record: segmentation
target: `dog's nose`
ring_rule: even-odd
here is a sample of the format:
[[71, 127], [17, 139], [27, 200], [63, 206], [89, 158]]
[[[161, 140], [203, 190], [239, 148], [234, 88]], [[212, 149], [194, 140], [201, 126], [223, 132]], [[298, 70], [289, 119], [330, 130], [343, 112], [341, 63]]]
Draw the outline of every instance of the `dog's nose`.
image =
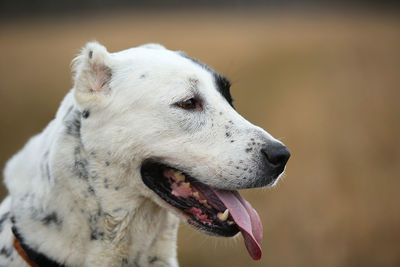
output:
[[286, 164], [290, 156], [290, 153], [287, 147], [282, 144], [278, 142], [273, 142], [275, 143], [270, 143], [264, 146], [261, 150], [267, 160], [272, 166], [274, 168], [280, 173], [283, 171]]

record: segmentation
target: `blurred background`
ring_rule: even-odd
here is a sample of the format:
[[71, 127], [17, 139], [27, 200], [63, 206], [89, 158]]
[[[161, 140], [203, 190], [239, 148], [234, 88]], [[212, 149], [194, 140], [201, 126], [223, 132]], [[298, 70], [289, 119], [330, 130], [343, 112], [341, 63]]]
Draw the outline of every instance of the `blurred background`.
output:
[[[256, 263], [249, 257], [240, 236], [233, 239], [216, 238], [203, 235], [184, 225], [180, 227], [178, 251], [180, 266], [400, 266], [400, 55], [400, 21], [398, 1], [337, 1], [333, 4], [326, 1], [178, 1], [114, 1], [106, 0], [100, 1], [0, 0], [0, 166], [4, 166], [6, 160], [22, 147], [29, 137], [38, 132], [53, 118], [61, 100], [71, 87], [70, 62], [86, 42], [96, 39], [107, 47], [109, 51], [117, 51], [149, 42], [161, 43], [171, 50], [182, 50], [206, 63], [227, 76], [233, 83], [232, 90], [237, 110], [252, 122], [264, 128], [287, 145], [292, 153], [285, 176], [275, 188], [242, 191], [260, 214], [264, 226], [263, 259]], [[0, 198], [4, 197], [6, 191], [3, 185], [0, 191]]]

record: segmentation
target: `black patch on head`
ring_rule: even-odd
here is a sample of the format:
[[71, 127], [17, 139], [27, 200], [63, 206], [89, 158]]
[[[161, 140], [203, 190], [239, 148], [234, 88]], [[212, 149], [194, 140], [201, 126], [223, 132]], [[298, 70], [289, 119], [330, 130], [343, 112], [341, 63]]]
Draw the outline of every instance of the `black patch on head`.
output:
[[231, 84], [228, 79], [221, 75], [205, 64], [201, 62], [196, 59], [190, 57], [183, 53], [179, 53], [181, 56], [199, 65], [203, 68], [210, 72], [213, 75], [214, 79], [217, 89], [232, 107], [234, 108], [233, 103], [233, 99], [230, 93], [230, 88]]
[[230, 93], [230, 89], [231, 83], [223, 76], [215, 72], [214, 73], [214, 78], [217, 88], [217, 89], [228, 102], [234, 109], [233, 103], [233, 99]]

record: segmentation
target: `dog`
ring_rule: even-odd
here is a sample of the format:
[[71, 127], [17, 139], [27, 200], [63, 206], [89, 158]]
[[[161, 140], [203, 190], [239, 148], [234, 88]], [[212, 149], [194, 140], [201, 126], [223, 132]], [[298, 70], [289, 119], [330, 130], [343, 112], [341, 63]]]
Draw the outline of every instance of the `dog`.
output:
[[180, 51], [171, 51], [158, 44], [149, 44], [113, 53], [97, 42], [89, 42], [73, 61], [74, 86], [64, 99], [54, 118], [41, 133], [31, 138], [23, 148], [7, 162], [4, 172], [4, 180], [9, 193], [0, 206], [0, 266], [177, 266], [177, 230], [180, 219], [206, 234], [229, 237], [241, 232], [247, 249], [251, 257], [256, 260], [261, 258], [262, 225], [258, 214], [236, 190], [274, 185], [282, 175], [291, 153], [283, 144], [259, 127], [252, 124], [239, 115], [233, 107], [229, 81], [206, 65]]

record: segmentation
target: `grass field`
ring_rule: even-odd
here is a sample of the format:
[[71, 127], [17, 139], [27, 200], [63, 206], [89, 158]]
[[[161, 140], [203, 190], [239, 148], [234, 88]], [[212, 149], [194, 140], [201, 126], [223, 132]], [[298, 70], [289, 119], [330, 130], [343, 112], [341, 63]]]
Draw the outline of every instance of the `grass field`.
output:
[[260, 262], [251, 262], [240, 236], [233, 240], [208, 237], [183, 225], [179, 233], [179, 259], [182, 266], [400, 266], [400, 103], [400, 16], [393, 14], [377, 14], [369, 12], [283, 12], [260, 11], [148, 13], [130, 12], [41, 18], [4, 21], [0, 22], [0, 126], [0, 165], [4, 166], [5, 161], [22, 146], [31, 135], [40, 131], [54, 115], [61, 100], [71, 86], [69, 63], [85, 42], [95, 39], [106, 45], [111, 52], [148, 42], [159, 42], [171, 49], [186, 51], [189, 55], [200, 59], [230, 78], [233, 83], [232, 91], [237, 109], [245, 117], [285, 142], [292, 152], [285, 177], [275, 188], [251, 190], [242, 192], [259, 212], [264, 225], [263, 258]]

